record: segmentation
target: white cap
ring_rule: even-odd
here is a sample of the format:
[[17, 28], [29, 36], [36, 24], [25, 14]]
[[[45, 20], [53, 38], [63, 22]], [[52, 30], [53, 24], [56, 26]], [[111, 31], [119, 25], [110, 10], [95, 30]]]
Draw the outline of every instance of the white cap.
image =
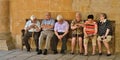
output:
[[30, 18], [32, 20], [34, 20], [36, 18], [33, 14]]
[[63, 19], [63, 16], [62, 15], [58, 15], [57, 18], [58, 21]]

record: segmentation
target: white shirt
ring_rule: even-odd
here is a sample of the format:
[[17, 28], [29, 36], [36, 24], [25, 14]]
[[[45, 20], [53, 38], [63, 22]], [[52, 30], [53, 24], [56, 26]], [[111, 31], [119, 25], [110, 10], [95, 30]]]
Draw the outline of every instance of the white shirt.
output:
[[[32, 24], [31, 20], [28, 20], [26, 23], [25, 27], [24, 28], [26, 31], [27, 27], [30, 27], [33, 23]], [[38, 32], [36, 29], [32, 28], [27, 31], [31, 32]], [[38, 20], [35, 24], [36, 26], [40, 28], [40, 22]]]
[[104, 19], [103, 21], [99, 21], [104, 23], [105, 22], [106, 22], [107, 19]]

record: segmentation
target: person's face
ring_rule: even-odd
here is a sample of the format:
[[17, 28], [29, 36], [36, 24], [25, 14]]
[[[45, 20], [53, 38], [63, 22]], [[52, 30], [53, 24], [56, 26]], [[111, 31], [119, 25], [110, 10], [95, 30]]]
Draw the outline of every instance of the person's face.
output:
[[61, 19], [62, 20], [58, 20], [58, 23], [62, 24], [63, 20]]
[[92, 21], [94, 19], [90, 19], [89, 17], [88, 21]]
[[76, 14], [76, 20], [79, 21], [81, 20], [81, 16], [78, 14]]
[[46, 16], [46, 19], [50, 19], [51, 17], [51, 15], [50, 14], [46, 14], [45, 18]]
[[35, 19], [37, 18], [34, 18], [30, 20], [34, 21], [37, 20]]
[[104, 17], [101, 13], [100, 16], [100, 20], [104, 20]]

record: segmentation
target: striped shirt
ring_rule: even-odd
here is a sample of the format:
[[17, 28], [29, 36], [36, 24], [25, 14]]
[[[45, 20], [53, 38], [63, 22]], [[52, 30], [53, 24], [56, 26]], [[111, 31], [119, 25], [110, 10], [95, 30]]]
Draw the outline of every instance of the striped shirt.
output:
[[92, 22], [92, 23], [88, 21], [86, 21], [85, 24], [85, 32], [88, 34], [94, 34], [95, 33], [95, 29], [97, 25], [97, 23], [96, 22]]

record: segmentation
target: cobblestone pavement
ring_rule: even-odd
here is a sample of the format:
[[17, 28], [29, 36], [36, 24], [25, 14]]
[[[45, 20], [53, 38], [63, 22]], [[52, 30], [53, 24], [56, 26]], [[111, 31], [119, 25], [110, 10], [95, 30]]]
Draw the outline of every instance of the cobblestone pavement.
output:
[[46, 55], [36, 55], [38, 54], [34, 51], [30, 52], [26, 52], [25, 50], [21, 51], [23, 50], [11, 50], [7, 51], [0, 51], [0, 60], [120, 60], [120, 54], [118, 53], [111, 56], [109, 56], [109, 57], [104, 54], [101, 56], [97, 55], [93, 56], [90, 55], [86, 56], [80, 55], [78, 54], [72, 55], [68, 53], [63, 55], [64, 54], [55, 54], [49, 53]]

